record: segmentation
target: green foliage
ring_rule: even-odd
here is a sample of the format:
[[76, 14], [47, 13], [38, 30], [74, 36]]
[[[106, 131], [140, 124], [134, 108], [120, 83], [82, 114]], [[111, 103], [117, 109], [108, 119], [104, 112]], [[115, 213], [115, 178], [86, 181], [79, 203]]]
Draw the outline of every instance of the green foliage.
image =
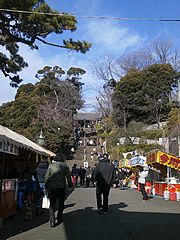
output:
[[172, 108], [168, 116], [167, 125], [167, 129], [170, 130], [175, 126], [179, 126], [180, 124], [180, 109], [178, 108]]
[[103, 139], [106, 139], [107, 138], [109, 134], [107, 132], [103, 132], [98, 135]]
[[166, 119], [170, 110], [172, 106], [170, 99], [170, 94], [173, 88], [176, 87], [176, 81], [174, 77], [175, 72], [169, 64], [155, 64], [150, 66], [144, 70], [140, 71], [131, 71], [117, 82], [115, 91], [112, 97], [113, 114], [113, 118], [117, 125], [126, 128], [129, 122], [133, 120], [142, 122], [150, 124], [153, 123], [158, 123]]
[[[18, 53], [19, 49], [18, 43], [22, 43], [28, 46], [32, 49], [38, 49], [38, 42], [52, 46], [68, 49], [82, 53], [86, 53], [90, 49], [91, 45], [90, 43], [83, 41], [75, 41], [71, 39], [67, 40], [62, 40], [62, 45], [50, 43], [45, 40], [49, 34], [54, 33], [61, 35], [66, 31], [75, 31], [77, 22], [76, 18], [66, 13], [58, 14], [58, 12], [51, 9], [49, 5], [46, 4], [44, 0], [28, 0], [24, 1], [14, 0], [0, 0], [0, 8], [7, 9], [25, 11], [32, 12], [34, 13], [21, 13], [10, 11], [5, 10], [0, 12], [1, 32], [1, 36], [0, 45], [6, 48], [6, 50], [10, 53], [6, 55], [0, 52], [0, 69], [5, 77], [9, 77], [11, 81], [10, 83], [12, 87], [17, 87], [22, 80], [18, 75], [19, 71], [28, 66], [28, 65], [24, 60]], [[42, 12], [47, 14], [37, 14]], [[57, 14], [55, 15], [48, 15], [49, 14]]]
[[161, 130], [145, 130], [142, 132], [142, 136], [146, 138], [147, 139], [152, 140], [156, 140], [162, 137], [163, 135], [163, 131]]
[[[54, 78], [55, 72], [64, 72], [61, 68], [56, 66], [55, 68], [46, 67], [42, 70], [38, 71], [42, 76], [41, 81], [35, 84], [25, 84], [20, 86], [17, 92], [15, 100], [0, 107], [0, 124], [9, 128], [25, 136], [34, 141], [36, 141], [42, 128], [45, 138], [45, 146], [54, 151], [58, 151], [63, 146], [67, 146], [72, 130], [72, 117], [75, 112], [83, 106], [83, 101], [80, 93], [74, 85], [68, 80], [62, 81], [61, 78]], [[61, 73], [58, 75], [61, 76]]]

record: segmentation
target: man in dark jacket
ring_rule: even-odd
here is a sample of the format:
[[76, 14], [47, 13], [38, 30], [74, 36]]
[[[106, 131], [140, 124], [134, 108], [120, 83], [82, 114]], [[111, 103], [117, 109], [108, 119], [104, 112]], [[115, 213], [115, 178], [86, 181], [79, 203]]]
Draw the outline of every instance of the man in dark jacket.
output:
[[36, 169], [37, 181], [38, 179], [39, 184], [42, 189], [44, 193], [44, 195], [46, 195], [45, 186], [45, 177], [48, 167], [48, 161], [42, 160], [44, 161], [41, 161], [38, 165]]
[[[96, 195], [98, 211], [96, 212], [99, 214], [107, 214], [108, 208], [108, 200], [111, 184], [112, 186], [113, 172], [114, 168], [113, 166], [105, 156], [103, 159], [99, 161], [99, 162], [95, 168], [93, 178], [94, 176], [94, 181], [96, 184]], [[103, 196], [103, 205], [102, 202], [102, 194]]]
[[58, 210], [57, 219], [58, 223], [64, 222], [63, 221], [63, 214], [65, 197], [66, 183], [66, 178], [68, 182], [68, 187], [71, 188], [73, 187], [71, 176], [69, 168], [65, 162], [65, 158], [63, 154], [59, 153], [58, 153], [55, 158], [55, 162], [54, 160], [49, 166], [46, 174], [45, 181], [45, 185], [47, 189], [50, 200], [49, 214], [50, 216], [50, 226], [53, 227], [55, 226], [55, 209], [57, 198], [59, 201], [59, 206]]

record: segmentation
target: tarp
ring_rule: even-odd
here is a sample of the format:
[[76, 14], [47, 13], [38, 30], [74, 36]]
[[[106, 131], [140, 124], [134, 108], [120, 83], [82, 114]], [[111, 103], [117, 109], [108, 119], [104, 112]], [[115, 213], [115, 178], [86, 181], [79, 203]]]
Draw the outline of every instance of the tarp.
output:
[[131, 167], [139, 165], [144, 166], [144, 165], [146, 162], [146, 157], [144, 156], [134, 156], [136, 157], [131, 157], [133, 158], [129, 159], [129, 166]]
[[180, 170], [180, 158], [176, 156], [170, 154], [162, 151], [154, 150], [156, 151], [153, 151], [147, 154], [147, 164], [149, 164], [158, 163], [175, 169]]
[[[48, 156], [52, 157], [56, 155], [52, 152], [44, 148], [30, 140], [22, 135], [15, 132], [4, 126], [0, 125], [0, 141], [1, 143], [0, 148], [0, 152], [6, 152], [14, 154], [16, 154], [16, 151], [13, 150], [14, 146], [17, 148], [22, 147], [29, 149], [39, 154]], [[11, 147], [12, 145], [13, 147]]]

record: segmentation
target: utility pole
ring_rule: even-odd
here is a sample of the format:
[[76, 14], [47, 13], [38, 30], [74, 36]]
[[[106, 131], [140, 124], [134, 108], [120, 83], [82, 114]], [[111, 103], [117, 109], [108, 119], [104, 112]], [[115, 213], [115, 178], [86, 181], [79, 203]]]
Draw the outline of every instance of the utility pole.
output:
[[177, 91], [178, 108], [178, 124], [177, 129], [178, 133], [177, 138], [178, 150], [178, 154], [180, 157], [180, 135], [179, 131], [180, 125], [179, 127], [180, 119], [179, 113], [180, 105], [180, 72], [178, 72], [176, 76], [175, 77], [175, 78], [177, 81], [178, 90]]
[[86, 138], [85, 129], [85, 124], [86, 120], [84, 118], [84, 161], [88, 160], [85, 158], [87, 158], [86, 153], [86, 147], [85, 136]]

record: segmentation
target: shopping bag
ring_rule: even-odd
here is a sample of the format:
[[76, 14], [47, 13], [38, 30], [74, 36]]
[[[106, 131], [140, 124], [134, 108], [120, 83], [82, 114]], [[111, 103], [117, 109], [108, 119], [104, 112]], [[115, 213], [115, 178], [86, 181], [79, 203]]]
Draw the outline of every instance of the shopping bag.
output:
[[42, 208], [49, 209], [50, 203], [50, 201], [48, 197], [46, 196], [44, 196], [42, 202]]

